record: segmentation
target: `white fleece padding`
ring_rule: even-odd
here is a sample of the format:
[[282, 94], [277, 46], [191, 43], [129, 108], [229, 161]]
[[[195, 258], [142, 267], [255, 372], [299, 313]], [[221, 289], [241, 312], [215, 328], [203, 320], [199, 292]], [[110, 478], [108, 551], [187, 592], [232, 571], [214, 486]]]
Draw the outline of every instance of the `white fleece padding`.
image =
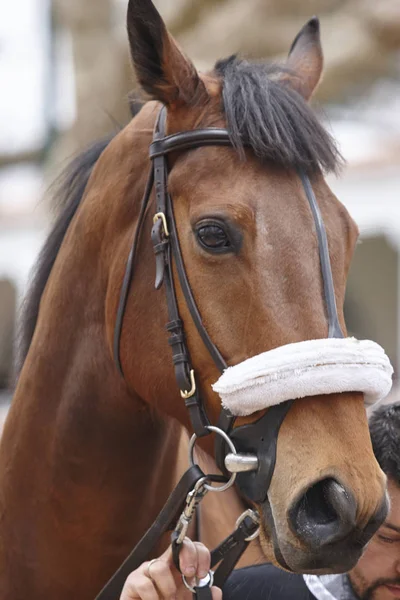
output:
[[370, 405], [384, 398], [391, 390], [393, 369], [387, 356], [381, 346], [369, 340], [360, 341], [354, 338], [328, 338], [289, 344], [255, 356], [227, 369], [212, 387], [220, 395], [223, 406], [236, 416], [245, 416], [288, 400], [311, 396], [347, 392], [364, 392], [365, 404]]

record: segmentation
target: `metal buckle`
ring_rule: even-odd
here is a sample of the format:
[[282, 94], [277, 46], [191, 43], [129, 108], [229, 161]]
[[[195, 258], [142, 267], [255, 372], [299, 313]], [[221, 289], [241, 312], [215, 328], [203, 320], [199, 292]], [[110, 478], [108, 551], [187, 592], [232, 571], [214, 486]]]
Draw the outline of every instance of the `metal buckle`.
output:
[[182, 544], [194, 515], [197, 507], [208, 491], [205, 486], [205, 482], [207, 481], [207, 477], [199, 479], [192, 490], [187, 494], [185, 507], [174, 530], [179, 535], [176, 539], [176, 544], [178, 545]]
[[260, 533], [260, 519], [259, 514], [255, 511], [251, 509], [247, 509], [237, 520], [236, 523], [236, 529], [238, 529], [242, 522], [249, 516], [258, 527], [254, 534], [253, 534], [244, 540], [248, 542], [252, 541], [258, 537]]
[[[222, 437], [229, 447], [232, 454], [235, 455], [237, 454], [236, 449], [232, 441], [226, 433], [221, 429], [217, 427], [209, 425], [211, 426], [206, 426], [206, 429], [213, 432]], [[206, 483], [205, 482], [204, 486], [207, 490], [213, 492], [222, 492], [230, 488], [234, 484], [237, 474], [238, 473], [233, 473], [227, 483], [220, 486], [214, 487]], [[195, 466], [194, 457], [194, 449], [197, 438], [197, 434], [193, 434], [190, 440], [189, 447], [189, 459], [191, 466]]]
[[161, 219], [163, 224], [164, 234], [168, 238], [170, 234], [168, 228], [166, 217], [164, 213], [162, 212], [158, 212], [160, 213], [155, 214], [153, 220], [154, 225], [156, 223], [158, 219]]
[[196, 583], [194, 587], [188, 583], [186, 577], [182, 574], [182, 579], [184, 584], [188, 590], [190, 590], [195, 595], [196, 591], [195, 587], [198, 588], [207, 587], [211, 588], [213, 586], [214, 580], [214, 572], [210, 570], [208, 574], [205, 578], [199, 580], [199, 579], [195, 578]]
[[191, 370], [190, 373], [191, 388], [190, 391], [180, 391], [181, 397], [184, 399], [188, 399], [192, 397], [195, 394], [196, 390], [196, 383], [195, 379], [194, 370]]

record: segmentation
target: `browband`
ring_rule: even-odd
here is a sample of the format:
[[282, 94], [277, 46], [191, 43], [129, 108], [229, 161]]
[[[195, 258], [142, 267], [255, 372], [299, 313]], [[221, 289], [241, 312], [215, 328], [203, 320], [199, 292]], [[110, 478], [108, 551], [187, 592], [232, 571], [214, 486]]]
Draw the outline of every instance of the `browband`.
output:
[[203, 129], [173, 134], [154, 141], [150, 146], [149, 154], [151, 159], [158, 157], [167, 155], [174, 151], [186, 151], [200, 147], [209, 146], [227, 146], [232, 147], [233, 145], [228, 131], [224, 129], [212, 128]]

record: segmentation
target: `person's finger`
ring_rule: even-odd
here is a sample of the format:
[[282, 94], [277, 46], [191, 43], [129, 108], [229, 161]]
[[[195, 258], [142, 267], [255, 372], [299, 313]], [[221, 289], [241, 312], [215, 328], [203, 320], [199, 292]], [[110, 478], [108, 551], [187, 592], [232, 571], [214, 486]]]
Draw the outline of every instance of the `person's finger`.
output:
[[157, 590], [159, 591], [162, 598], [172, 598], [176, 596], [177, 588], [171, 569], [173, 566], [162, 559], [160, 559], [151, 563], [147, 570], [147, 574], [155, 585]]
[[214, 587], [211, 588], [212, 596], [212, 600], [222, 600], [222, 591], [221, 589], [214, 586]]
[[120, 600], [159, 600], [159, 596], [154, 584], [142, 571], [142, 569], [140, 569], [132, 573], [128, 578], [125, 584]]
[[183, 542], [179, 557], [179, 562], [181, 571], [183, 575], [188, 578], [192, 578], [196, 576], [197, 568], [197, 552], [196, 548], [194, 544], [189, 538], [185, 538]]
[[193, 542], [196, 549], [197, 555], [197, 569], [196, 576], [201, 579], [206, 577], [210, 570], [211, 557], [210, 552], [207, 547], [203, 544], [199, 542]]

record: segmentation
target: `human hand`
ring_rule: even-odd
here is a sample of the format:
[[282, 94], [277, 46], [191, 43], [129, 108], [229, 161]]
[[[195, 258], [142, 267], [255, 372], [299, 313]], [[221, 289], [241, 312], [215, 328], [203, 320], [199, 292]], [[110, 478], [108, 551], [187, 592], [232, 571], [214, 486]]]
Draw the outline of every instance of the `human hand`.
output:
[[[120, 600], [183, 600], [191, 598], [191, 594], [183, 584], [181, 575], [173, 564], [171, 547], [158, 559], [144, 563], [127, 578]], [[200, 579], [206, 577], [210, 569], [210, 551], [202, 544], [185, 538], [180, 555], [180, 569], [190, 583], [196, 577]], [[212, 600], [222, 600], [222, 592], [218, 587], [212, 587]]]

